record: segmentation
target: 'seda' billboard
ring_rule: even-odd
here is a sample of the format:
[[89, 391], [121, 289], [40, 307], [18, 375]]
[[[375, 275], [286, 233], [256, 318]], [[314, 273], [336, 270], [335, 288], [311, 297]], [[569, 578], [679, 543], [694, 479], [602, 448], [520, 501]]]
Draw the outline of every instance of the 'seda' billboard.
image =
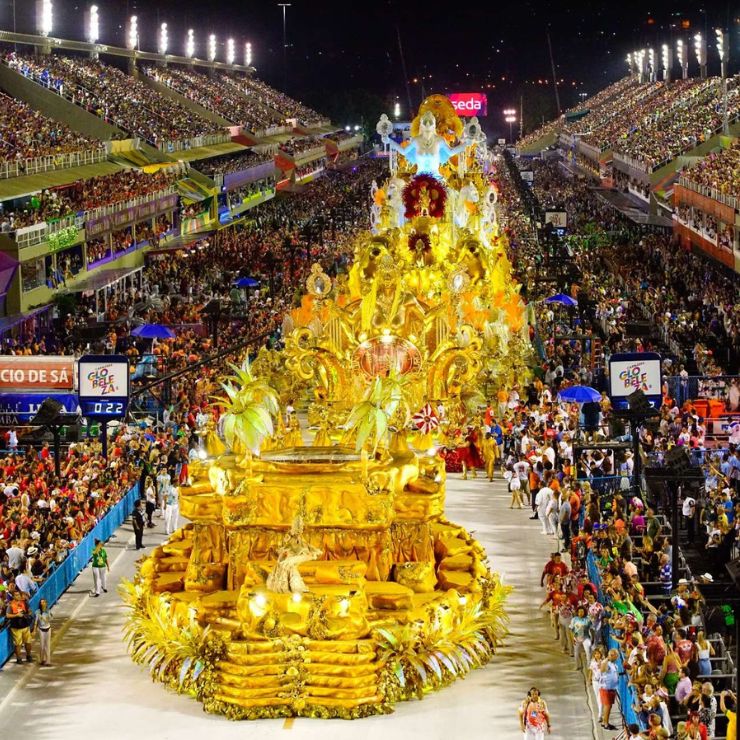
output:
[[487, 96], [482, 93], [472, 93], [454, 93], [449, 95], [449, 98], [458, 115], [463, 116], [470, 117], [474, 116], [481, 117], [487, 116]]

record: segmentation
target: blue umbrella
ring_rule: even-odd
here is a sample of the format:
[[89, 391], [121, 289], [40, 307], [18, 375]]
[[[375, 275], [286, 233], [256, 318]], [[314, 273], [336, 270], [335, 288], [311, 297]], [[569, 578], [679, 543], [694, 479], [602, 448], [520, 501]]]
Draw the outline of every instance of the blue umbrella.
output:
[[176, 334], [172, 330], [165, 326], [158, 324], [145, 324], [132, 330], [131, 334], [138, 337], [150, 339], [168, 339], [175, 338]]
[[598, 402], [601, 398], [601, 393], [593, 388], [588, 386], [583, 386], [578, 385], [561, 390], [559, 396], [562, 401], [582, 403], [593, 402]]
[[549, 304], [558, 303], [567, 306], [573, 307], [578, 305], [578, 301], [571, 297], [564, 294], [560, 293], [547, 298], [544, 302]]
[[238, 279], [234, 283], [234, 285], [239, 288], [254, 288], [259, 286], [260, 282], [256, 279], [252, 277], [243, 277]]

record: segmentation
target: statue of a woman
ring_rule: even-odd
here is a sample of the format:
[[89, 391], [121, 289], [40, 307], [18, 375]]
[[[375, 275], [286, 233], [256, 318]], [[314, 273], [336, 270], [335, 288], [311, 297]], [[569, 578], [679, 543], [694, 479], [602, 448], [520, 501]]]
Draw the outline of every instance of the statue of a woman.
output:
[[269, 590], [278, 593], [302, 593], [308, 590], [297, 567], [302, 563], [317, 559], [322, 554], [320, 550], [311, 546], [303, 536], [303, 517], [298, 513], [293, 523], [291, 530], [286, 535], [281, 545], [276, 566], [267, 578], [266, 585]]
[[411, 164], [417, 166], [417, 174], [428, 174], [438, 178], [442, 176], [438, 170], [441, 166], [448, 162], [450, 158], [464, 151], [471, 143], [465, 137], [460, 145], [450, 148], [445, 139], [437, 133], [435, 116], [431, 111], [427, 111], [421, 116], [418, 136], [412, 137], [408, 146], [402, 147], [389, 137], [387, 128], [384, 124], [388, 116], [382, 116], [377, 128], [383, 143], [402, 155]]

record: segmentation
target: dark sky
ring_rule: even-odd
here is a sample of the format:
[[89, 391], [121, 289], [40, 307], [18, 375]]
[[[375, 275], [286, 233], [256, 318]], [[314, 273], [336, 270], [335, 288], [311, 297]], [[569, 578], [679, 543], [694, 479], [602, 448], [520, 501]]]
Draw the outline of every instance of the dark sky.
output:
[[[405, 102], [406, 94], [395, 27], [400, 30], [408, 72], [415, 103], [420, 99], [422, 82], [426, 93], [484, 89], [494, 106], [511, 104], [513, 90], [553, 81], [545, 33], [549, 26], [564, 105], [574, 103], [578, 92], [592, 92], [626, 73], [625, 52], [640, 46], [674, 39], [683, 19], [691, 24], [684, 37], [706, 28], [712, 37], [715, 25], [733, 28], [733, 69], [737, 69], [740, 52], [740, 0], [716, 0], [702, 5], [700, 0], [583, 2], [518, 0], [491, 2], [450, 3], [386, 0], [364, 3], [311, 0], [294, 0], [287, 11], [288, 63], [288, 91], [317, 104], [322, 95], [361, 88]], [[252, 41], [258, 74], [278, 87], [283, 86], [282, 11], [276, 2], [245, 0], [97, 0], [101, 15], [101, 41], [123, 46], [125, 17], [134, 12], [138, 13], [142, 48], [156, 50], [158, 23], [168, 21], [172, 51], [182, 52], [186, 28], [195, 27], [201, 56], [205, 56], [206, 35], [214, 31], [221, 41], [233, 34], [240, 53], [245, 39]], [[55, 35], [83, 39], [83, 12], [88, 3], [77, 0], [55, 0]], [[32, 31], [34, 23], [33, 0], [16, 0], [18, 31]], [[12, 28], [11, 0], [0, 0], [0, 27]], [[715, 67], [716, 54], [711, 40], [709, 52], [710, 63]]]

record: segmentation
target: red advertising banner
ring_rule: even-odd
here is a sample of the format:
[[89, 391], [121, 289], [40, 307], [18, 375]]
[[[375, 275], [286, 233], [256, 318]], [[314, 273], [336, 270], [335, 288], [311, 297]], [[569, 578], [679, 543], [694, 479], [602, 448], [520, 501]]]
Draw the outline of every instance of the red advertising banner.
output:
[[65, 356], [47, 356], [41, 357], [19, 356], [3, 356], [0, 360], [0, 390], [25, 390], [30, 391], [59, 390], [72, 390], [74, 386], [74, 358]]
[[479, 117], [487, 115], [487, 96], [482, 93], [454, 93], [449, 95], [449, 98], [458, 115], [468, 117], [477, 116]]

